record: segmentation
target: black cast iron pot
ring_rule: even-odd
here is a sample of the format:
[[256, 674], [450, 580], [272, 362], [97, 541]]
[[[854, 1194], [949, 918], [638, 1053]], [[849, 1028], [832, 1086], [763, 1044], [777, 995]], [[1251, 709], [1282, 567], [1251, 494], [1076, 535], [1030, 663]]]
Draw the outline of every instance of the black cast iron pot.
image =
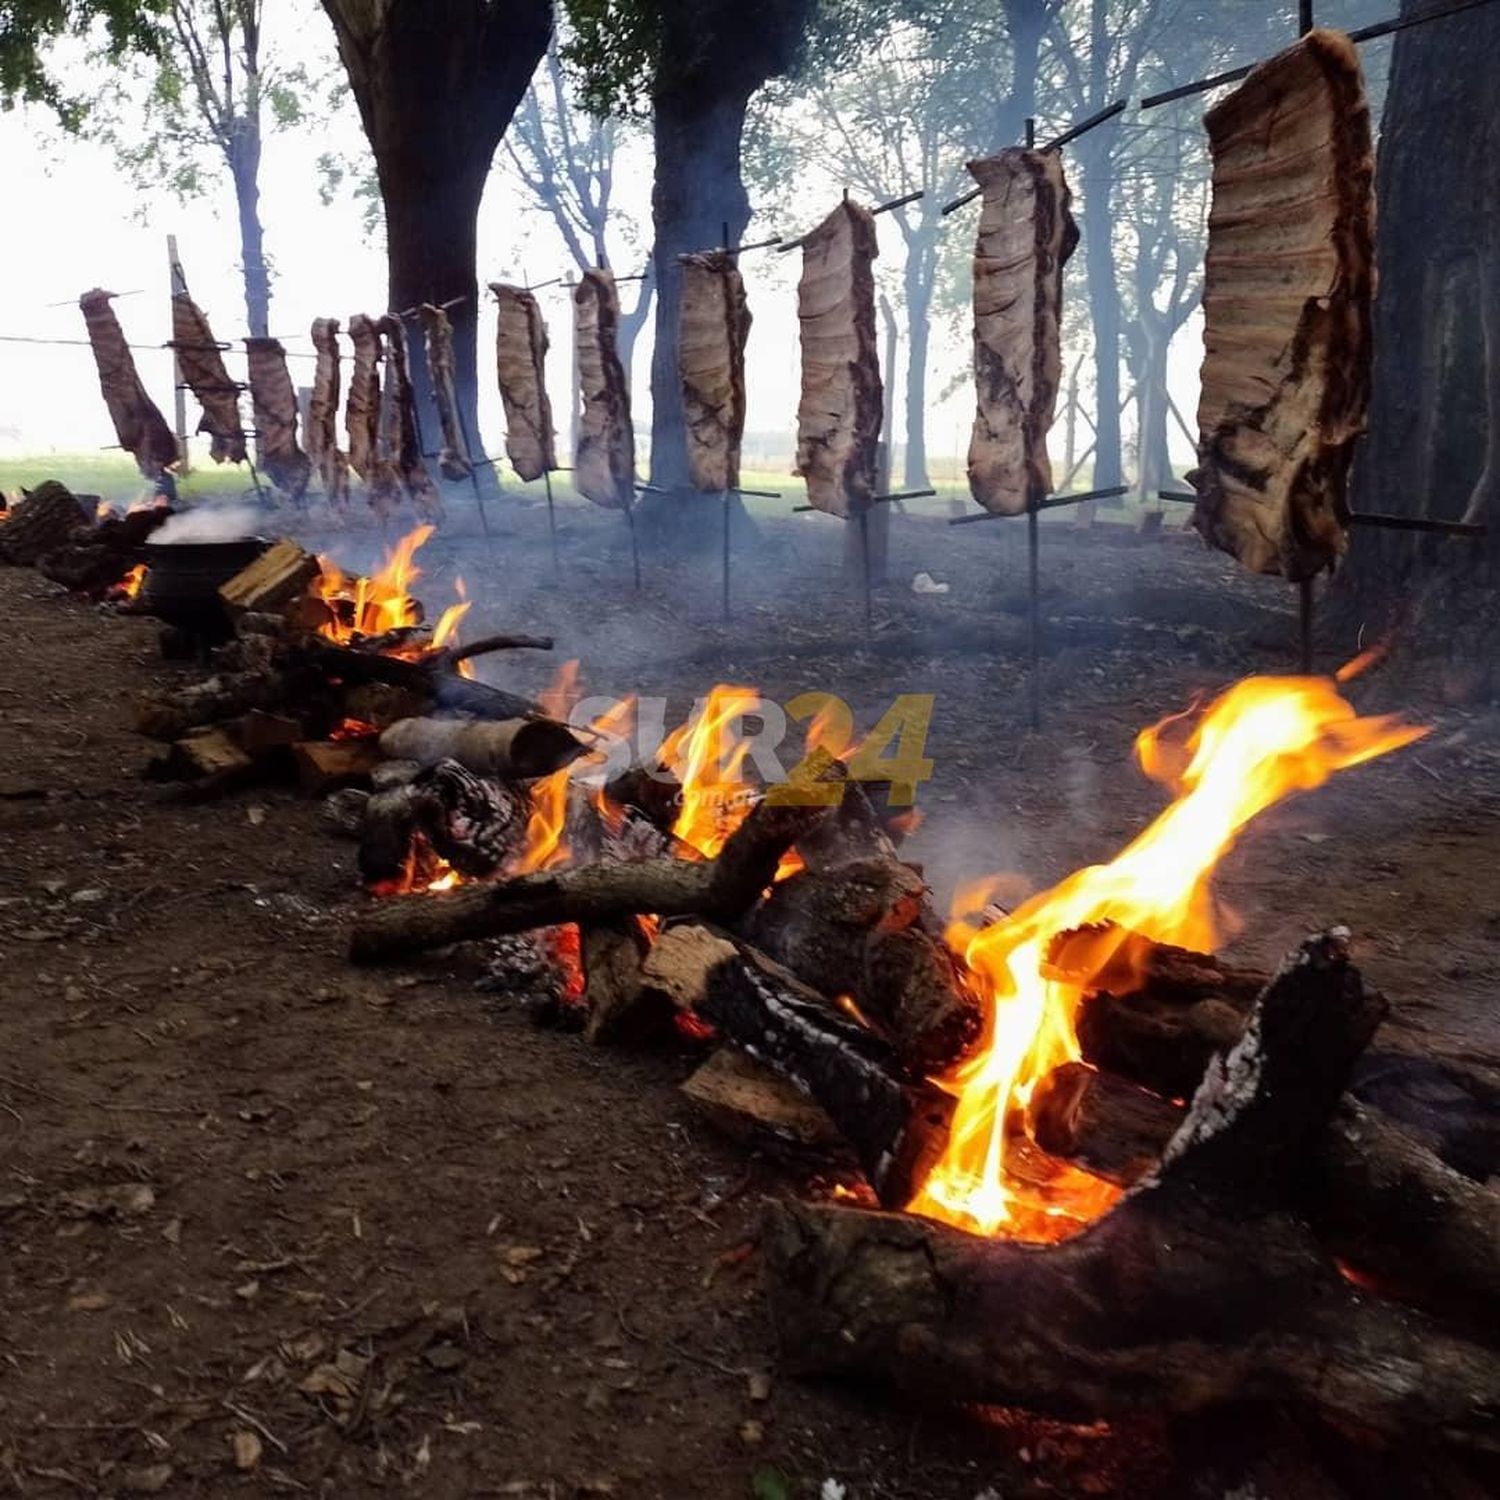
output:
[[220, 542], [148, 543], [142, 548], [148, 566], [140, 601], [145, 611], [205, 641], [217, 643], [230, 638], [234, 631], [217, 590], [257, 558], [271, 545], [266, 539], [252, 537]]

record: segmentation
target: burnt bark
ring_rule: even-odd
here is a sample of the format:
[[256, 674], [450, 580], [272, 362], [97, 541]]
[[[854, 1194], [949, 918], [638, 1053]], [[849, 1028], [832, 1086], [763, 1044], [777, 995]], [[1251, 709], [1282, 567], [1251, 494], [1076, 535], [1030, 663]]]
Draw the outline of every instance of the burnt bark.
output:
[[[451, 310], [457, 391], [470, 443], [476, 453], [484, 451], [477, 419], [477, 318], [476, 215], [493, 155], [545, 49], [553, 26], [551, 0], [456, 0], [439, 8], [418, 0], [393, 0], [378, 6], [363, 0], [324, 0], [374, 158], [385, 214], [390, 312], [461, 299]], [[432, 425], [430, 383], [420, 349], [412, 349], [412, 368], [424, 425]]]
[[1286, 1206], [1286, 1177], [1324, 1128], [1355, 1061], [1379, 1022], [1382, 1006], [1364, 990], [1335, 933], [1305, 943], [1262, 994], [1246, 1038], [1200, 1094], [1157, 1174], [1075, 1238], [1049, 1249], [989, 1240], [916, 1219], [794, 1204], [772, 1206], [765, 1237], [773, 1310], [785, 1356], [803, 1370], [879, 1376], [925, 1396], [1023, 1406], [1082, 1420], [1144, 1412], [1197, 1413], [1234, 1400], [1285, 1401], [1345, 1427], [1392, 1436], [1413, 1435], [1478, 1445], [1494, 1441], [1500, 1360], [1495, 1351], [1353, 1291]]

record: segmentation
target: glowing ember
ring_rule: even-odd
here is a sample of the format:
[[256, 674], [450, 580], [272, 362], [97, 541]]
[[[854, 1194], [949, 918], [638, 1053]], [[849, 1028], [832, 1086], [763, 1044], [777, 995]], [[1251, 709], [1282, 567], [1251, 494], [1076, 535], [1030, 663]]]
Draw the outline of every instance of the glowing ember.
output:
[[[1181, 715], [1141, 734], [1136, 751], [1145, 771], [1170, 785], [1178, 798], [1110, 864], [1084, 868], [990, 925], [957, 922], [948, 935], [988, 1008], [988, 1029], [982, 1051], [950, 1080], [960, 1099], [947, 1151], [912, 1204], [912, 1210], [976, 1232], [1042, 1241], [1063, 1239], [1110, 1207], [1118, 1190], [1070, 1167], [1040, 1174], [1029, 1160], [1023, 1182], [1014, 1131], [1036, 1082], [1060, 1064], [1080, 1057], [1074, 1026], [1075, 1006], [1106, 963], [1128, 961], [1128, 935], [1211, 952], [1216, 940], [1208, 885], [1214, 868], [1252, 818], [1289, 794], [1320, 786], [1330, 775], [1406, 745], [1427, 732], [1389, 717], [1358, 717], [1330, 679], [1250, 677], [1231, 688], [1204, 711], [1189, 734]], [[1056, 935], [1101, 922], [1115, 925], [1070, 946], [1067, 978], [1042, 973], [1049, 944]]]
[[366, 721], [353, 718], [345, 718], [333, 729], [329, 737], [332, 741], [345, 741], [377, 738], [381, 731], [377, 726]]
[[415, 892], [432, 892], [448, 890], [461, 883], [462, 877], [449, 863], [435, 852], [425, 838], [420, 833], [414, 834], [400, 878], [376, 883], [369, 887], [370, 894], [379, 897], [403, 895]]

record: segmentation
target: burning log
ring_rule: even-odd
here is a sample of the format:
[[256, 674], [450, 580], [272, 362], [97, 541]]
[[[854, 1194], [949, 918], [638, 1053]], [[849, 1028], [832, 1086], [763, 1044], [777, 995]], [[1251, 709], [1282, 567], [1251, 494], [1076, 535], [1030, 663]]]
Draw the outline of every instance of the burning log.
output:
[[551, 774], [572, 763], [584, 753], [585, 746], [565, 724], [545, 718], [517, 718], [497, 722], [416, 718], [406, 718], [390, 725], [380, 737], [381, 752], [393, 759], [410, 759], [428, 766], [449, 759], [480, 775], [523, 780]]
[[719, 938], [697, 1013], [728, 1039], [814, 1100], [824, 1110], [853, 1151], [882, 1205], [897, 1206], [909, 1201], [946, 1145], [954, 1104], [953, 1097], [930, 1083], [911, 1084], [900, 1080], [890, 1048], [865, 1026], [830, 1009], [825, 998], [751, 946], [725, 936]]
[[10, 510], [0, 533], [0, 561], [22, 566], [34, 566], [41, 558], [72, 541], [77, 534], [91, 526], [93, 519], [74, 495], [61, 483], [49, 480], [23, 495], [21, 501]]
[[1076, 1419], [1142, 1412], [1194, 1413], [1231, 1400], [1293, 1401], [1342, 1426], [1387, 1435], [1424, 1434], [1462, 1442], [1493, 1441], [1500, 1355], [1356, 1292], [1286, 1208], [1286, 1186], [1321, 1134], [1384, 1009], [1347, 960], [1341, 932], [1309, 939], [1287, 962], [1256, 1002], [1250, 1025], [1230, 1056], [1206, 1079], [1157, 1173], [1074, 1239], [1048, 1249], [978, 1237], [913, 1218], [786, 1203], [770, 1208], [766, 1240], [773, 1310], [785, 1356], [806, 1371], [877, 1375], [928, 1396], [1026, 1406]]
[[798, 844], [798, 852], [811, 870], [819, 870], [861, 859], [895, 860], [897, 843], [886, 823], [880, 818], [864, 788], [858, 781], [847, 783], [839, 808]]
[[144, 578], [143, 547], [153, 531], [174, 513], [166, 506], [144, 507], [121, 516], [111, 513], [89, 529], [73, 532], [70, 540], [36, 559], [37, 572], [71, 591], [98, 598], [127, 585], [133, 574], [138, 581]]
[[356, 962], [376, 962], [456, 942], [564, 923], [595, 923], [638, 914], [691, 915], [731, 921], [750, 907], [773, 879], [783, 854], [826, 814], [827, 808], [804, 800], [810, 783], [844, 778], [843, 766], [825, 752], [814, 752], [791, 779], [772, 788], [729, 838], [717, 858], [699, 863], [665, 857], [525, 875], [510, 881], [388, 902], [360, 918], [352, 935], [351, 955]]
[[[1318, 1239], [1342, 1262], [1413, 1302], [1486, 1314], [1490, 1326], [1500, 1325], [1500, 1195], [1454, 1171], [1389, 1119], [1346, 1098], [1328, 1130], [1313, 1143], [1291, 1186]], [[1077, 1064], [1066, 1064], [1041, 1081], [1028, 1106], [1028, 1124], [1039, 1147], [1123, 1186], [1132, 1186], [1153, 1169], [1181, 1123], [1184, 1110], [1120, 1078]]]
[[862, 1016], [890, 1039], [903, 1064], [915, 1074], [940, 1071], [961, 1059], [981, 1032], [983, 1017], [977, 998], [965, 987], [929, 903], [926, 884], [918, 872], [894, 859], [866, 859], [815, 871], [807, 869], [780, 882], [741, 926], [746, 937], [805, 982], [829, 996], [850, 995]]

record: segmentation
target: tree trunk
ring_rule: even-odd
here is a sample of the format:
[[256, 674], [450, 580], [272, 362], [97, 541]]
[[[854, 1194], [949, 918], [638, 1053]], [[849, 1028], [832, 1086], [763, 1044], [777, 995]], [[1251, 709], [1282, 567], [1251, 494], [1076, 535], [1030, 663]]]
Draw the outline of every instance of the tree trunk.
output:
[[937, 259], [934, 236], [941, 231], [938, 225], [928, 226], [925, 222], [918, 227], [909, 243], [905, 279], [908, 337], [904, 487], [908, 489], [929, 488], [925, 433], [926, 411], [926, 381], [930, 332], [930, 313]]
[[[1421, 640], [1426, 615], [1433, 641], [1488, 661], [1495, 617], [1500, 518], [1488, 504], [1487, 460], [1495, 440], [1492, 408], [1500, 398], [1495, 331], [1500, 330], [1500, 288], [1493, 270], [1500, 261], [1500, 193], [1492, 166], [1500, 149], [1500, 124], [1491, 103], [1491, 81], [1485, 59], [1500, 49], [1500, 10], [1481, 7], [1397, 35], [1379, 145], [1376, 192], [1380, 210], [1374, 338], [1380, 354], [1374, 368], [1369, 428], [1355, 462], [1355, 509], [1489, 522], [1488, 543], [1358, 527], [1344, 571], [1341, 602], [1370, 633], [1404, 602], [1419, 605], [1403, 638]], [[1402, 16], [1432, 10], [1439, 0], [1402, 0]], [[1461, 606], [1452, 596], [1460, 586], [1468, 593]]]
[[261, 142], [258, 122], [248, 120], [241, 122], [241, 132], [230, 153], [230, 168], [235, 192], [240, 238], [243, 284], [249, 335], [256, 337], [269, 337], [270, 278], [264, 254], [263, 228], [260, 217], [258, 176], [261, 156]]
[[1167, 371], [1170, 342], [1167, 319], [1148, 315], [1143, 321], [1143, 358], [1139, 381], [1139, 484], [1144, 495], [1151, 499], [1159, 489], [1167, 486], [1171, 476], [1168, 442]]
[[628, 375], [632, 367], [635, 345], [648, 317], [654, 296], [654, 278], [649, 277], [639, 284], [639, 294], [633, 308], [622, 314], [618, 325], [617, 344], [621, 361]]
[[741, 176], [741, 137], [749, 94], [703, 98], [663, 92], [656, 98], [654, 119], [655, 165], [653, 205], [656, 312], [651, 387], [653, 408], [650, 465], [651, 483], [672, 490], [688, 483], [686, 440], [678, 361], [678, 326], [681, 302], [681, 254], [718, 245], [727, 222], [732, 244], [739, 241], [750, 219], [750, 207]]
[[[424, 301], [462, 300], [449, 311], [454, 329], [455, 382], [470, 445], [476, 457], [485, 451], [477, 421], [477, 212], [493, 155], [546, 48], [553, 24], [551, 0], [452, 0], [438, 7], [421, 0], [389, 0], [377, 7], [360, 0], [322, 0], [336, 30], [340, 52], [376, 164], [386, 221], [390, 311], [399, 313]], [[411, 323], [409, 337], [413, 379], [424, 419], [433, 411], [419, 324]], [[477, 471], [490, 484], [492, 468]]]
[[1082, 236], [1093, 333], [1097, 403], [1095, 415], [1096, 441], [1092, 488], [1116, 485], [1123, 480], [1120, 379], [1121, 304], [1116, 274], [1114, 240], [1110, 216], [1114, 166], [1111, 152], [1115, 130], [1113, 123], [1084, 138], [1079, 147], [1080, 176], [1087, 184], [1082, 220]]

